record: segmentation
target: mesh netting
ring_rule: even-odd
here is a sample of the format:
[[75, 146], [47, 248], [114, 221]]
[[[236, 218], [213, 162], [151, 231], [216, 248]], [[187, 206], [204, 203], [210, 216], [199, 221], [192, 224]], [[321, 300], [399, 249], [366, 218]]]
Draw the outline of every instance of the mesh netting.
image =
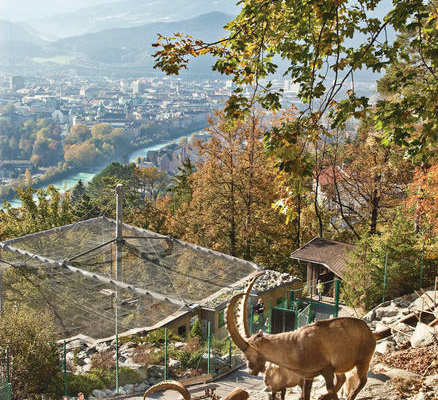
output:
[[[199, 302], [254, 272], [254, 266], [250, 263], [194, 246], [144, 230], [124, 225], [123, 230], [124, 242], [119, 245], [119, 258], [118, 281], [159, 295], [155, 297], [141, 295], [138, 291], [120, 288], [104, 281], [99, 277], [116, 278], [115, 221], [101, 217], [73, 225], [47, 231], [6, 242], [1, 254], [1, 259], [16, 267], [14, 276], [10, 273], [5, 276], [4, 287], [10, 286], [20, 276], [21, 285], [30, 286], [25, 298], [33, 304], [52, 311], [61, 336], [74, 335], [80, 333], [97, 338], [113, 335], [115, 330], [115, 292], [118, 291], [118, 331], [122, 332], [134, 328], [151, 327], [178, 311], [185, 312], [184, 304]], [[66, 264], [91, 273], [88, 277], [53, 264], [41, 257]], [[160, 295], [176, 300], [173, 304], [160, 300]], [[25, 250], [27, 254], [11, 251], [14, 249]]]

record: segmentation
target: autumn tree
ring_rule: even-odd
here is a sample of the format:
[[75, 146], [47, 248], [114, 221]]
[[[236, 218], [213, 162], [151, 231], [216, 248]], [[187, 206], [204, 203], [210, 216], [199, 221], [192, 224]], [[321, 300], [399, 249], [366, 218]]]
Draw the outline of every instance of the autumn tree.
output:
[[197, 170], [189, 176], [192, 194], [187, 203], [183, 202], [170, 219], [171, 233], [186, 240], [239, 257], [280, 268], [289, 266], [288, 254], [293, 246], [294, 232], [284, 224], [285, 217], [278, 214], [271, 206], [276, 194], [273, 166], [265, 154], [262, 140], [264, 129], [263, 115], [257, 111], [244, 119], [231, 121], [226, 119], [222, 111], [216, 111], [207, 129], [212, 138], [201, 150], [200, 161], [197, 165]]
[[409, 192], [406, 205], [414, 210], [414, 217], [417, 230], [427, 238], [435, 238], [438, 230], [438, 204], [436, 200], [438, 196], [438, 163], [426, 168], [417, 168], [415, 172], [414, 178], [409, 188]]
[[[432, 283], [437, 266], [437, 255], [427, 248], [422, 259], [423, 240], [416, 232], [413, 218], [406, 218], [407, 209], [399, 208], [394, 211], [393, 220], [383, 228], [380, 236], [374, 235], [365, 235], [358, 241], [356, 250], [350, 254], [344, 278], [345, 285], [344, 296], [347, 303], [356, 306], [363, 306], [368, 310], [381, 302], [384, 293], [387, 300], [404, 294], [411, 293], [419, 287], [421, 262], [424, 266], [424, 275], [422, 283], [425, 286]], [[386, 289], [384, 287], [385, 261], [387, 265]]]
[[[6, 202], [6, 209], [0, 212], [0, 239], [4, 240], [37, 232], [59, 226], [65, 225], [73, 222], [73, 217], [71, 211], [71, 207], [70, 198], [68, 193], [62, 196], [56, 188], [51, 185], [46, 189], [34, 189], [30, 187], [22, 189], [17, 189], [17, 197], [21, 200], [22, 206], [18, 208], [12, 208]], [[36, 199], [33, 198], [36, 194]]]
[[136, 185], [140, 192], [143, 199], [149, 199], [155, 205], [160, 194], [163, 194], [169, 185], [169, 179], [166, 172], [158, 170], [156, 167], [146, 168], [137, 168], [136, 166], [135, 171]]
[[[276, 0], [272, 1], [242, 0], [240, 13], [225, 26], [229, 35], [211, 44], [179, 33], [171, 37], [158, 36], [155, 67], [169, 74], [178, 74], [181, 69], [188, 67], [189, 58], [209, 54], [217, 59], [212, 69], [232, 77], [235, 87], [226, 109], [228, 115], [237, 117], [243, 112], [249, 112], [253, 104], [257, 102], [267, 109], [281, 109], [282, 90], [275, 88], [271, 77], [279, 74], [299, 85], [298, 97], [304, 105], [298, 117], [276, 134], [282, 138], [276, 143], [293, 144], [298, 136], [307, 141], [314, 141], [324, 133], [324, 118], [329, 116], [331, 129], [343, 128], [350, 117], [361, 118], [373, 111], [373, 106], [366, 96], [362, 96], [356, 91], [355, 76], [362, 68], [379, 72], [390, 66], [395, 67], [386, 87], [387, 96], [377, 101], [376, 128], [383, 130], [385, 141], [405, 146], [409, 157], [413, 159], [427, 147], [433, 148], [437, 142], [437, 72], [438, 14], [435, 0], [397, 0], [389, 8], [384, 0], [332, 1], [319, 0], [310, 2]], [[404, 41], [391, 41], [388, 35], [389, 30], [405, 35]], [[417, 80], [425, 90], [418, 94], [416, 90]], [[414, 128], [416, 123], [422, 125], [420, 132]], [[245, 87], [249, 89], [250, 96], [246, 95]], [[403, 63], [407, 68], [398, 68]]]
[[374, 131], [371, 121], [364, 121], [358, 130], [357, 137], [346, 143], [339, 138], [332, 141], [330, 159], [324, 172], [327, 182], [324, 188], [324, 195], [331, 200], [342, 224], [346, 224], [354, 235], [355, 239], [360, 238], [361, 234], [367, 232], [371, 235], [376, 234], [379, 226], [383, 225], [387, 222], [393, 208], [399, 205], [412, 178], [412, 164], [403, 159], [403, 150], [396, 145], [386, 146], [382, 144], [382, 132]]

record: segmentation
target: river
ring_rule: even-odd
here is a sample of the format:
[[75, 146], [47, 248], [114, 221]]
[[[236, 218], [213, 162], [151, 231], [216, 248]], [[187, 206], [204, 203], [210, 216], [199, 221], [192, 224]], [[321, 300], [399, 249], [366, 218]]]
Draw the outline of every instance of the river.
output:
[[[86, 172], [76, 172], [64, 178], [47, 183], [40, 188], [46, 189], [50, 183], [62, 193], [72, 188], [81, 180], [84, 184], [90, 182], [94, 176], [101, 172], [105, 168], [107, 164], [101, 166], [92, 168], [88, 168]], [[192, 134], [191, 132], [190, 134], [179, 137], [178, 138], [135, 150], [130, 153], [128, 157], [130, 162], [135, 162], [136, 158], [140, 156], [142, 157], [146, 157], [148, 152], [158, 150], [170, 144], [178, 141], [182, 137], [189, 138]], [[15, 198], [8, 201], [12, 207], [21, 207], [21, 202]], [[192, 133], [198, 133], [201, 131], [196, 131]], [[2, 205], [0, 205], [0, 209], [3, 209]]]

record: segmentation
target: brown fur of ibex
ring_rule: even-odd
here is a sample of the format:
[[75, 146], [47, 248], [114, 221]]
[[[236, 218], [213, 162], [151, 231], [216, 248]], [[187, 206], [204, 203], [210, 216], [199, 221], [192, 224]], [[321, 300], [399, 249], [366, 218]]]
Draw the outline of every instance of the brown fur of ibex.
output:
[[[281, 392], [281, 400], [284, 400], [285, 398], [286, 389], [294, 387], [298, 385], [303, 389], [304, 387], [304, 379], [292, 371], [269, 362], [266, 365], [264, 377], [264, 382], [271, 392], [270, 399], [274, 400], [277, 392]], [[305, 398], [304, 392], [300, 398]]]
[[[279, 366], [275, 364], [268, 362], [265, 369], [264, 376], [264, 382], [270, 393], [269, 400], [274, 400], [278, 391], [281, 395], [281, 400], [285, 400], [286, 389], [294, 387], [298, 385], [302, 388], [302, 393], [301, 398], [305, 400], [309, 400], [312, 383], [313, 382], [307, 383], [306, 390], [306, 394], [304, 391], [304, 379], [290, 370]], [[245, 336], [249, 337], [250, 336], [249, 332], [247, 306], [249, 293], [253, 285], [248, 285], [246, 291], [235, 296], [241, 305], [239, 309], [242, 314], [242, 323], [244, 330]]]
[[[321, 398], [325, 400], [331, 398], [338, 400], [337, 392], [345, 381], [345, 373], [356, 367], [357, 381], [346, 400], [354, 400], [367, 381], [366, 375], [376, 345], [376, 341], [371, 331], [363, 320], [352, 318], [337, 318], [314, 322], [295, 331], [276, 334], [265, 334], [261, 331], [248, 338], [243, 336], [236, 325], [234, 317], [236, 303], [240, 296], [236, 295], [230, 301], [227, 311], [227, 325], [230, 336], [234, 342], [244, 353], [251, 374], [255, 375], [265, 371], [268, 361], [290, 370], [305, 379], [311, 379], [321, 374], [325, 380], [328, 393]], [[254, 275], [249, 284], [244, 297], [248, 297], [255, 281], [263, 272]], [[244, 330], [244, 323], [240, 322], [239, 326]], [[244, 316], [244, 311], [240, 309], [240, 316]], [[243, 308], [248, 303], [242, 301]]]
[[[165, 380], [149, 388], [145, 393], [143, 399], [145, 400], [147, 396], [157, 391], [164, 390], [174, 390], [181, 394], [185, 400], [191, 400], [191, 396], [189, 392], [185, 386], [181, 383], [177, 381], [173, 380]], [[236, 389], [220, 400], [247, 400], [249, 396], [245, 390], [240, 389]]]

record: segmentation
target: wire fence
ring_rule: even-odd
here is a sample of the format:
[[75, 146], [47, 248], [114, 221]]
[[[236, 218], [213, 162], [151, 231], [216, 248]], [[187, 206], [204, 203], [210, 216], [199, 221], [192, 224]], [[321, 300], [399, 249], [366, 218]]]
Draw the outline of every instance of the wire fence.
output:
[[0, 380], [0, 400], [11, 400], [11, 384], [6, 382], [1, 382]]
[[340, 281], [336, 279], [322, 283], [318, 281], [298, 289], [286, 291], [286, 297], [277, 299], [277, 305], [273, 305], [271, 301], [268, 308], [262, 312], [258, 312], [256, 307], [252, 307], [249, 311], [248, 316], [248, 323], [250, 334], [254, 333], [261, 330], [267, 333], [278, 333], [297, 329], [305, 325], [315, 321], [337, 317], [339, 312], [339, 303]]
[[0, 400], [11, 400], [12, 392], [11, 390], [10, 375], [9, 349], [6, 347], [0, 358], [1, 359], [0, 366]]
[[234, 346], [229, 338], [217, 339], [209, 331], [203, 339], [198, 336], [190, 337], [185, 342], [166, 328], [158, 330], [143, 337], [139, 336], [115, 338], [113, 342], [88, 348], [78, 341], [69, 343], [64, 342], [62, 352], [62, 364], [59, 383], [56, 395], [72, 396], [81, 391], [87, 396], [102, 397], [118, 394], [120, 395], [138, 393], [143, 393], [149, 386], [166, 379], [178, 380], [186, 384], [208, 381], [214, 377], [228, 371], [242, 362], [241, 354]]

